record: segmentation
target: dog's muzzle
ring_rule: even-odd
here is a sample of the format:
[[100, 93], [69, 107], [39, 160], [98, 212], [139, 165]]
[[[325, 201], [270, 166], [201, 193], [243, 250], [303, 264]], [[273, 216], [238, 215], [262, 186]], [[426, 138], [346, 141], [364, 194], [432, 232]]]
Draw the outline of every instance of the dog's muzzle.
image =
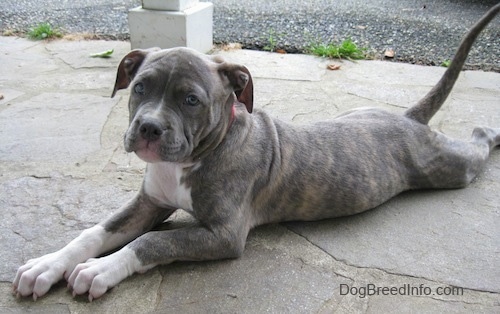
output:
[[141, 137], [145, 140], [149, 142], [153, 142], [157, 140], [159, 140], [163, 133], [163, 131], [160, 125], [156, 123], [152, 122], [143, 122], [139, 127], [139, 132]]

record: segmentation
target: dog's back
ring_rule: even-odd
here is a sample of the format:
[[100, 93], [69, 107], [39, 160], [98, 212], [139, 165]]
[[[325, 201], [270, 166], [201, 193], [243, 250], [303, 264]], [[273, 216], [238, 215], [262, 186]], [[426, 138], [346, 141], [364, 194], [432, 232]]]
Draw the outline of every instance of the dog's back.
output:
[[[465, 36], [452, 63], [436, 86], [416, 105], [401, 115], [392, 114], [380, 109], [354, 110], [331, 121], [320, 122], [307, 126], [297, 126], [274, 119], [258, 109], [249, 116], [242, 107], [233, 131], [228, 134], [231, 143], [232, 132], [240, 132], [239, 123], [249, 129], [243, 132], [246, 136], [241, 147], [230, 146], [240, 159], [241, 177], [252, 183], [244, 186], [251, 189], [252, 199], [251, 207], [255, 208], [254, 225], [285, 220], [314, 220], [355, 214], [376, 207], [404, 190], [435, 188], [457, 188], [466, 186], [482, 169], [490, 151], [500, 143], [500, 130], [488, 128], [476, 128], [471, 143], [453, 140], [431, 130], [426, 124], [442, 105], [457, 79], [472, 44], [482, 30], [500, 10], [500, 3], [487, 12]], [[222, 157], [217, 155], [214, 161]]]

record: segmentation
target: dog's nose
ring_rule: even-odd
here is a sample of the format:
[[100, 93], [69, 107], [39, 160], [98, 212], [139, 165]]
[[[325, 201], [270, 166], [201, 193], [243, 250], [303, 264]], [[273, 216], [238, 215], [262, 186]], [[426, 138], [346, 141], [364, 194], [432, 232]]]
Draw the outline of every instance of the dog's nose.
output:
[[140, 127], [139, 131], [140, 131], [141, 136], [146, 140], [150, 141], [154, 141], [159, 139], [163, 132], [160, 126], [154, 123], [150, 122], [144, 122]]

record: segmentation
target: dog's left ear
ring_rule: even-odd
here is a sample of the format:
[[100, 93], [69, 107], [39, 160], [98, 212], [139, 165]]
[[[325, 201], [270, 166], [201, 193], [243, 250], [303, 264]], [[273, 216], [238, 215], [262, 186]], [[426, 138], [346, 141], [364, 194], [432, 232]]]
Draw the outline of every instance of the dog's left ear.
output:
[[137, 71], [144, 60], [149, 53], [155, 51], [159, 50], [159, 48], [151, 48], [153, 49], [143, 50], [137, 49], [132, 51], [125, 56], [121, 61], [118, 67], [116, 80], [114, 88], [111, 97], [114, 97], [118, 90], [127, 88], [137, 72]]
[[238, 101], [244, 104], [248, 112], [252, 114], [253, 108], [253, 83], [251, 75], [249, 71], [245, 66], [223, 63], [219, 66], [219, 73], [227, 78], [232, 88], [236, 95]]

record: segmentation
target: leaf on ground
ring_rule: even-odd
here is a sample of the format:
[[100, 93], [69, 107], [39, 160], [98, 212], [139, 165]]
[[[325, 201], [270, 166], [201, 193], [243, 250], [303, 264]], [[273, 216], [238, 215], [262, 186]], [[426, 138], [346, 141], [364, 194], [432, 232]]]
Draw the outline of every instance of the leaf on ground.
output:
[[283, 49], [278, 49], [277, 48], [276, 53], [284, 54], [288, 53]]
[[114, 50], [115, 49], [111, 49], [97, 53], [94, 53], [90, 54], [90, 57], [94, 57], [107, 58], [111, 56], [113, 54]]
[[340, 69], [340, 65], [334, 64], [328, 64], [327, 67], [327, 69], [334, 71], [332, 70], [338, 70]]
[[384, 52], [384, 56], [387, 58], [394, 58], [395, 54], [395, 51], [392, 49], [388, 49]]

